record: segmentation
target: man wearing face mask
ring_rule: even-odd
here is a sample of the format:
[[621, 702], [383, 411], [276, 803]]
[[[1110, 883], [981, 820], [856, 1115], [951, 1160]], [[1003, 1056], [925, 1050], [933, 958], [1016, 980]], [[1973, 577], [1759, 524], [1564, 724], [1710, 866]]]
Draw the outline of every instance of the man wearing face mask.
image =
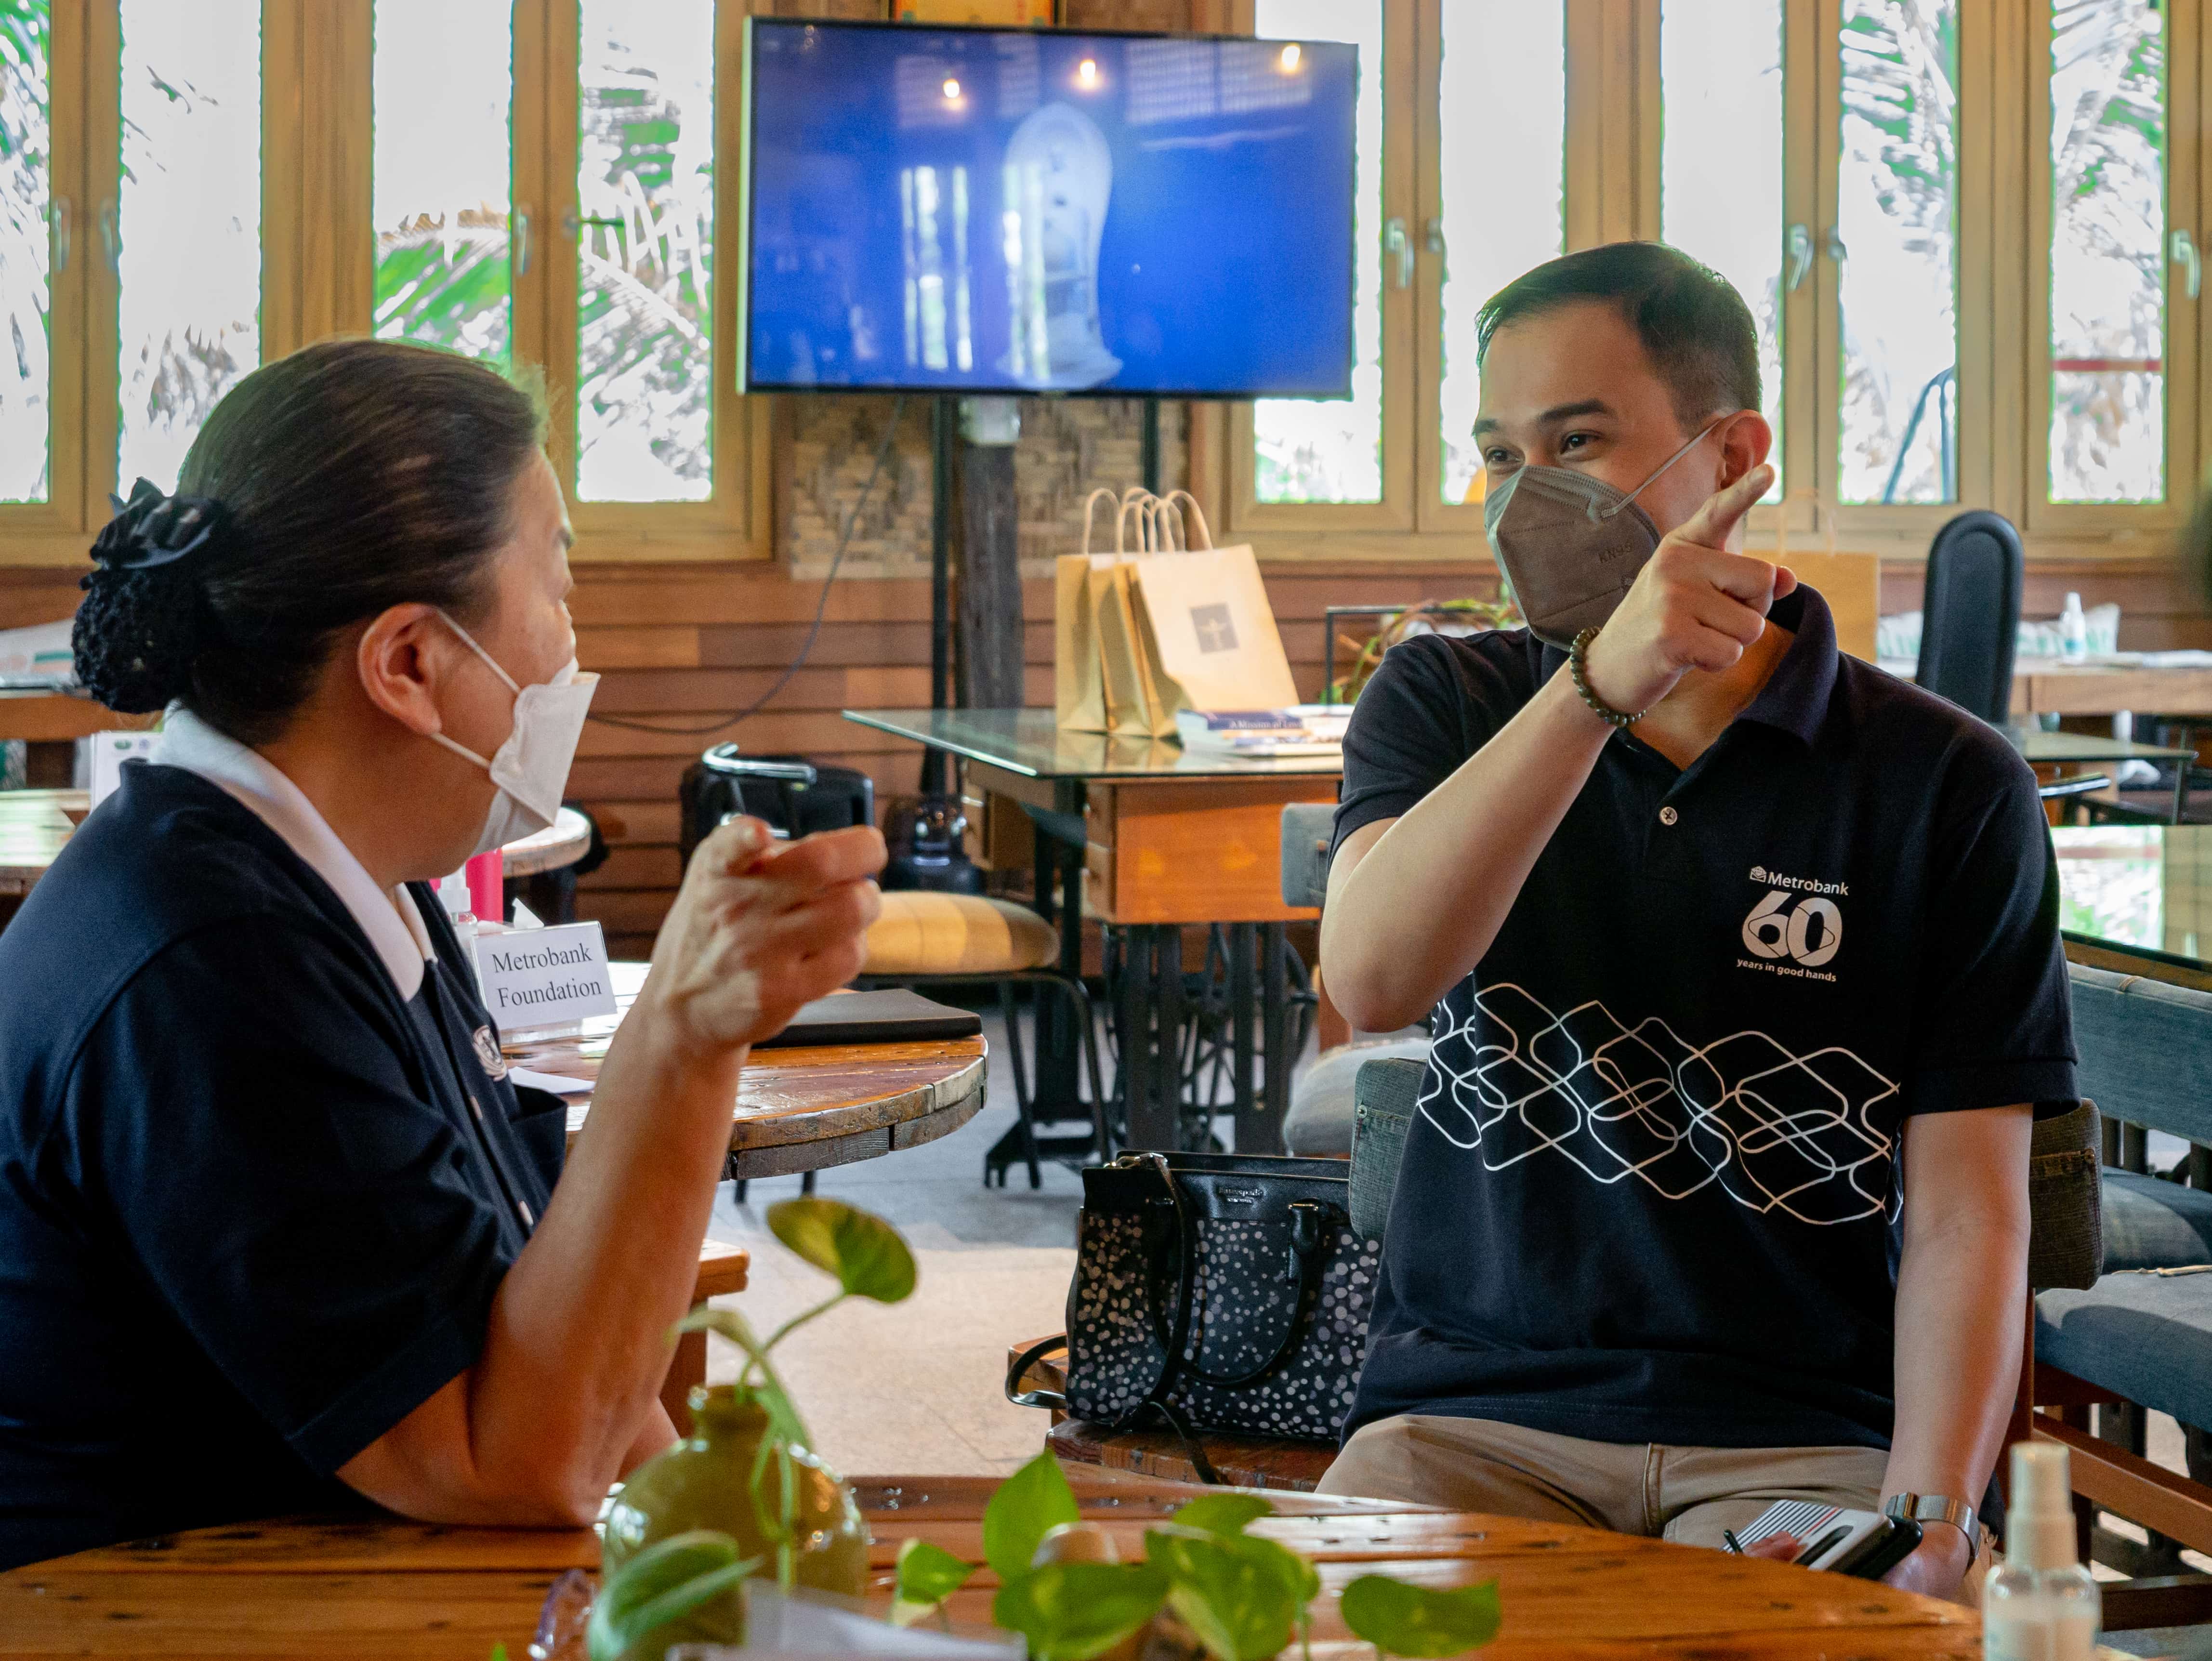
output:
[[158, 760], [131, 764], [0, 936], [0, 1567], [181, 1529], [372, 1502], [426, 1522], [588, 1526], [611, 1483], [674, 1437], [657, 1396], [670, 1360], [669, 1329], [688, 1306], [749, 1046], [858, 971], [884, 846], [872, 828], [775, 846], [758, 821], [735, 820], [698, 847], [655, 944], [651, 970], [600, 1065], [589, 1121], [565, 1153], [565, 1104], [512, 1080], [464, 952], [426, 880], [552, 818], [597, 679], [577, 670], [565, 507], [534, 399], [479, 362], [392, 341], [325, 341], [246, 375], [207, 417], [172, 497], [143, 481], [96, 541], [72, 637], [77, 676], [109, 708], [167, 715]]
[[1741, 552], [1745, 517], [1773, 485], [1752, 317], [1722, 278], [1663, 246], [1622, 243], [1556, 259], [1508, 285], [1480, 314], [1486, 524], [1529, 630], [1402, 642], [1363, 692], [1350, 731], [1321, 956], [1331, 995], [1358, 1028], [1389, 1031], [1432, 1015], [1435, 1042], [1395, 1193], [1370, 1344], [1346, 1446], [1323, 1487], [1718, 1545], [1781, 1497], [1916, 1516], [1924, 1537], [1891, 1579], [1950, 1596], [1976, 1578], [1983, 1504], [2019, 1376], [2030, 1114], [2075, 1096], [2053, 860], [2033, 776], [2000, 733], [1838, 649], [1827, 607], [1787, 571]]

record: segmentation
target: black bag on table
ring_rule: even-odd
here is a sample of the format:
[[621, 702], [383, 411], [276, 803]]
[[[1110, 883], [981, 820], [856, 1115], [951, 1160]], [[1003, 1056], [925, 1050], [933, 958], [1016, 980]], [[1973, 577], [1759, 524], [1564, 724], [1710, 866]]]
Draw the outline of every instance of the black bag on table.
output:
[[[1111, 1165], [1086, 1168], [1075, 1273], [1068, 1297], [1065, 1402], [1036, 1393], [1017, 1394], [1026, 1366], [1062, 1343], [1050, 1339], [1016, 1360], [1008, 1376], [1008, 1395], [1026, 1405], [1063, 1406], [1071, 1415], [1119, 1430], [1150, 1419], [1188, 1437], [1196, 1430], [1334, 1443], [1352, 1404], [1382, 1259], [1380, 1240], [1362, 1239], [1352, 1228], [1346, 1160], [1204, 1153], [1129, 1153]], [[1194, 1460], [1210, 1481], [1210, 1468], [1200, 1455]]]

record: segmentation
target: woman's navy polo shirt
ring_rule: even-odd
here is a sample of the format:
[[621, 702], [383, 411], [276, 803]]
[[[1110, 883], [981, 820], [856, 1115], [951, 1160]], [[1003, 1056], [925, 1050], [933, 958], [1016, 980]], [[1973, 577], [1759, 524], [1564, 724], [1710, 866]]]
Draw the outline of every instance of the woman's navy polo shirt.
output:
[[333, 1473], [476, 1360], [497, 1286], [544, 1210], [559, 1170], [566, 1120], [556, 1098], [513, 1089], [444, 912], [426, 887], [415, 892], [439, 958], [409, 1003], [337, 896], [258, 816], [210, 782], [175, 767], [131, 764], [118, 793], [87, 819], [0, 938], [0, 1567], [161, 1531], [330, 1505], [349, 1497]]
[[[1760, 694], [1686, 770], [1627, 733], [1615, 734], [1534, 865], [1487, 953], [1435, 1011], [1435, 1041], [1395, 1192], [1368, 1356], [1348, 1429], [1389, 1414], [1430, 1413], [1490, 1419], [1594, 1440], [1725, 1446], [1887, 1445], [1893, 1417], [1894, 1253], [1903, 1120], [1911, 1114], [2070, 1100], [2076, 1091], [2054, 858], [2033, 773], [2001, 734], [1944, 701], [1838, 652], [1826, 603], [1802, 586], [1771, 613], [1795, 637]], [[1407, 811], [1504, 725], [1565, 660], [1522, 631], [1407, 640], [1388, 654], [1351, 721], [1336, 836]]]

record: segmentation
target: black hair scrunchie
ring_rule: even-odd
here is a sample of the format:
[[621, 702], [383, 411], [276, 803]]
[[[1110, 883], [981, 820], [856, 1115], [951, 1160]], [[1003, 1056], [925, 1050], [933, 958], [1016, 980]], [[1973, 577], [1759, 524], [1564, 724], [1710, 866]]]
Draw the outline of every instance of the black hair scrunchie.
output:
[[143, 478], [96, 539], [91, 553], [96, 567], [79, 584], [86, 593], [72, 627], [72, 648], [76, 677], [99, 703], [122, 713], [146, 713], [163, 708], [190, 689], [191, 666], [215, 626], [198, 576], [206, 557], [219, 544], [228, 522], [222, 503], [205, 498], [167, 496]]

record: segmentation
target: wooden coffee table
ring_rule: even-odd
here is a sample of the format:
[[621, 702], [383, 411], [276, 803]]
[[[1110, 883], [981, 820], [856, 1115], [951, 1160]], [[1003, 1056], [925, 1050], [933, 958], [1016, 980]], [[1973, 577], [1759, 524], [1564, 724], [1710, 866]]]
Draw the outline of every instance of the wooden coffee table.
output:
[[[526, 1652], [548, 1585], [568, 1567], [596, 1568], [599, 1548], [592, 1533], [433, 1528], [366, 1514], [349, 1519], [294, 1519], [204, 1530], [65, 1558], [0, 1575], [0, 1661], [51, 1657], [344, 1658], [346, 1661], [486, 1661], [496, 1642], [519, 1660]], [[1585, 1529], [1303, 1494], [1271, 1494], [1280, 1515], [1255, 1526], [1316, 1558], [1325, 1589], [1316, 1608], [1316, 1652], [1336, 1661], [1371, 1661], [1372, 1649], [1348, 1638], [1335, 1610], [1335, 1596], [1351, 1578], [1376, 1571], [1442, 1586], [1498, 1580], [1505, 1624], [1482, 1661], [1577, 1661], [1695, 1653], [1735, 1661], [1813, 1661], [1814, 1657], [1979, 1658], [1979, 1621], [1970, 1610], [1863, 1581]], [[856, 1482], [872, 1534], [873, 1602], [886, 1605], [899, 1542], [920, 1536], [973, 1561], [981, 1560], [980, 1517], [995, 1478], [902, 1476]], [[1143, 1529], [1205, 1489], [1075, 1469], [1069, 1473], [1086, 1518], [1110, 1529], [1126, 1560], [1141, 1555]], [[986, 1570], [951, 1602], [955, 1623], [987, 1625], [994, 1582]]]

